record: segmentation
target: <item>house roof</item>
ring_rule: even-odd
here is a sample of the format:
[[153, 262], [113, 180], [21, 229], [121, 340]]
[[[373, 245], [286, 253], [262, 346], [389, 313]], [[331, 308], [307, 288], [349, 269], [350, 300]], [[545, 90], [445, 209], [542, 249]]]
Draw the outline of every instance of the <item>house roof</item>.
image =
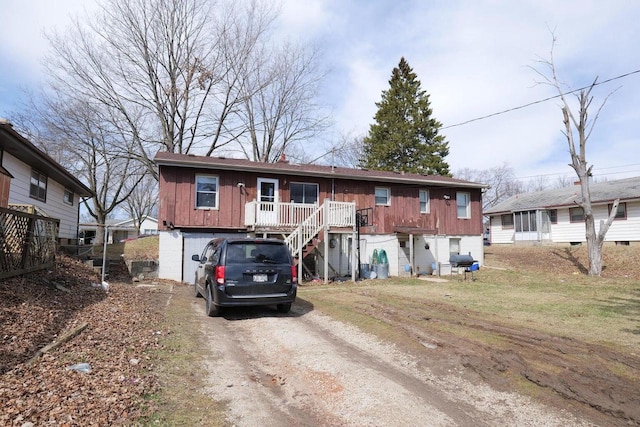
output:
[[82, 197], [88, 197], [92, 195], [92, 191], [72, 174], [50, 157], [17, 132], [9, 122], [0, 118], [0, 149], [8, 153], [41, 172], [67, 188]]
[[[134, 220], [133, 218], [127, 218], [129, 219], [121, 220], [113, 225], [120, 226], [133, 226]], [[142, 222], [147, 221], [158, 223], [158, 221], [156, 218], [149, 216], [144, 216], [142, 220]]]
[[250, 160], [218, 157], [197, 156], [164, 152], [158, 152], [154, 159], [158, 166], [175, 166], [180, 167], [257, 172], [264, 173], [274, 173], [299, 176], [306, 176], [328, 178], [339, 178], [349, 180], [372, 181], [395, 183], [416, 184], [433, 186], [448, 187], [487, 188], [489, 185], [442, 176], [413, 174], [340, 167], [311, 164], [292, 164], [282, 161], [274, 163], [255, 162]]
[[[579, 184], [569, 187], [515, 195], [504, 201], [484, 211], [484, 214], [497, 214], [529, 210], [555, 208], [576, 206], [577, 202], [581, 200], [581, 186]], [[590, 191], [592, 203], [597, 204], [610, 203], [619, 198], [622, 201], [640, 199], [640, 177], [635, 177], [624, 179], [590, 184]]]

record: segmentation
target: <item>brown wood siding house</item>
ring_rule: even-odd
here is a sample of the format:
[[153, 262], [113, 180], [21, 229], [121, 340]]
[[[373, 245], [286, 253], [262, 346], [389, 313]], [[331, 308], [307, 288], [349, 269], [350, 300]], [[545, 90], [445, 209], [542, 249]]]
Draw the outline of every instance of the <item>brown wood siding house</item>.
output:
[[[154, 157], [159, 169], [160, 197], [159, 201], [158, 228], [160, 232], [217, 234], [224, 233], [238, 233], [279, 237], [286, 236], [298, 225], [280, 221], [263, 226], [253, 217], [252, 204], [275, 201], [280, 208], [290, 209], [299, 205], [299, 190], [303, 185], [312, 189], [312, 198], [320, 207], [326, 200], [341, 206], [351, 206], [353, 211], [369, 208], [371, 226], [360, 227], [361, 237], [372, 242], [384, 241], [374, 236], [391, 236], [396, 240], [386, 252], [402, 254], [397, 242], [419, 236], [421, 251], [439, 236], [456, 236], [458, 240], [473, 237], [477, 242], [467, 246], [478, 252], [478, 245], [482, 251], [482, 191], [485, 185], [441, 176], [429, 176], [316, 165], [298, 165], [282, 161], [275, 163], [261, 163], [245, 160], [188, 155], [160, 152]], [[209, 177], [215, 181], [215, 207], [207, 208], [197, 207], [196, 177]], [[329, 233], [351, 239], [355, 238], [355, 217], [350, 223], [328, 225]], [[261, 182], [275, 186], [276, 199], [263, 198]], [[466, 213], [461, 215], [457, 200], [467, 201]], [[376, 190], [388, 199], [376, 204]], [[445, 251], [436, 261], [448, 261], [448, 251]], [[399, 275], [402, 267], [396, 262], [392, 271]], [[329, 234], [318, 233], [317, 240], [324, 241]], [[189, 268], [186, 261], [181, 278], [190, 277], [184, 270]], [[415, 272], [413, 260], [407, 261]], [[423, 273], [429, 267], [422, 262]], [[331, 258], [331, 254], [324, 254], [323, 258]]]

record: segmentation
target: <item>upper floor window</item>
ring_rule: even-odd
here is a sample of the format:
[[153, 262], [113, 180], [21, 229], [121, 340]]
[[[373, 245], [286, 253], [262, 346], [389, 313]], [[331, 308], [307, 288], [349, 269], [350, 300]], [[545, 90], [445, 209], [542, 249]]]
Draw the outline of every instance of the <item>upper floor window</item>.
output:
[[73, 191], [66, 189], [64, 190], [63, 201], [64, 203], [69, 205], [73, 205], [74, 201], [74, 195]]
[[216, 176], [196, 175], [196, 208], [207, 209], [217, 209], [218, 207], [219, 188], [218, 183], [218, 177]]
[[569, 208], [570, 222], [579, 222], [584, 221], [584, 212], [582, 207], [572, 207], [574, 208]]
[[290, 200], [295, 203], [314, 204], [318, 202], [318, 184], [306, 183], [298, 183], [292, 182], [290, 185]]
[[501, 220], [502, 228], [505, 229], [512, 229], [514, 228], [514, 224], [513, 215], [511, 214], [505, 214], [501, 215]]
[[470, 211], [470, 193], [466, 192], [456, 192], [457, 216], [459, 218], [471, 218]]
[[35, 170], [31, 170], [30, 189], [30, 197], [41, 201], [46, 202], [47, 184], [47, 176]]
[[420, 204], [420, 213], [429, 213], [430, 211], [430, 206], [429, 191], [427, 190], [420, 190], [419, 194]]
[[390, 189], [385, 187], [376, 187], [375, 190], [375, 204], [378, 205], [390, 205]]

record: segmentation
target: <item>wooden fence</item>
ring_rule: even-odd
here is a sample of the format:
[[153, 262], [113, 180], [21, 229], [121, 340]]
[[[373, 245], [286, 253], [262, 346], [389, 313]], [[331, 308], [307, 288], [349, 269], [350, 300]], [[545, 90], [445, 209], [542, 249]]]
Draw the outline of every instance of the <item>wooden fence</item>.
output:
[[55, 260], [56, 247], [59, 225], [59, 220], [27, 212], [12, 209], [0, 208], [0, 279], [20, 275], [39, 270], [53, 267]]

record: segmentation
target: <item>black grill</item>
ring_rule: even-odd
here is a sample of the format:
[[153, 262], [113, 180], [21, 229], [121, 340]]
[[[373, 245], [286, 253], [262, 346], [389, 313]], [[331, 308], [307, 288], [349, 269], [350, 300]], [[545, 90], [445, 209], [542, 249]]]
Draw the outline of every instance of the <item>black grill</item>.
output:
[[451, 266], [455, 268], [462, 267], [466, 268], [471, 266], [476, 262], [470, 254], [466, 255], [452, 254], [449, 259]]
[[457, 269], [458, 273], [460, 268], [464, 269], [464, 278], [466, 281], [466, 276], [467, 272], [471, 272], [471, 279], [475, 280], [473, 276], [474, 271], [479, 270], [479, 265], [477, 260], [474, 260], [470, 253], [468, 255], [452, 254], [450, 255], [449, 262], [451, 266], [451, 276], [453, 273], [453, 268]]

